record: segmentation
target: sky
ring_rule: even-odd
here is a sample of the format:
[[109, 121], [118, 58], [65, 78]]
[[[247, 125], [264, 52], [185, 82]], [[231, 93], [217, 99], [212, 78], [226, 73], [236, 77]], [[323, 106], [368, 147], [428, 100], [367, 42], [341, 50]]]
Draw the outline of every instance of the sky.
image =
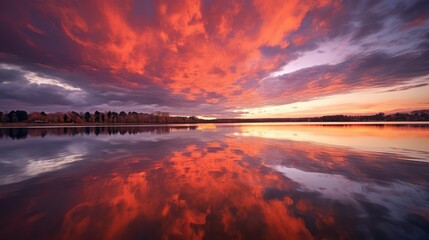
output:
[[30, 111], [130, 111], [145, 112], [164, 111], [174, 115], [220, 118], [292, 117], [340, 114], [367, 114], [429, 109], [429, 9], [429, 1], [371, 0], [351, 1], [301, 0], [282, 1], [270, 0], [193, 0], [184, 1], [130, 0], [114, 1], [110, 0], [78, 1], [46, 0], [42, 1], [2, 0], [0, 6], [0, 111], [19, 109]]

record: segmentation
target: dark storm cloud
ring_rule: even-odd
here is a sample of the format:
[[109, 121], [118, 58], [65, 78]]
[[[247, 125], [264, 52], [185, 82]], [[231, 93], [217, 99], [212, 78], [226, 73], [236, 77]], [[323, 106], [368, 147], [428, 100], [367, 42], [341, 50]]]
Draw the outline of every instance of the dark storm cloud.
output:
[[[11, 100], [17, 100], [28, 104], [41, 105], [51, 104], [62, 105], [70, 105], [74, 102], [64, 97], [68, 94], [60, 88], [47, 85], [29, 84], [16, 82], [16, 83], [1, 84], [0, 91], [3, 93], [0, 101]], [[7, 106], [3, 106], [3, 108], [7, 108]]]
[[60, 87], [50, 85], [30, 83], [26, 80], [22, 71], [5, 69], [0, 69], [0, 101], [2, 102], [0, 105], [4, 108], [8, 108], [8, 106], [4, 105], [8, 100], [19, 101], [31, 105], [31, 104], [38, 105], [43, 105], [55, 103], [61, 105], [68, 105], [73, 103], [72, 101], [67, 99], [67, 91]]
[[23, 76], [22, 72], [19, 71], [14, 69], [0, 69], [0, 83], [10, 82], [14, 82], [18, 80], [23, 78]]
[[[188, 100], [177, 94], [173, 94], [167, 89], [161, 87], [148, 81], [145, 82], [143, 77], [127, 73], [116, 74], [113, 78], [108, 73], [99, 71], [91, 76], [97, 79], [105, 79], [110, 84], [97, 85], [89, 78], [84, 77], [80, 74], [57, 70], [36, 65], [20, 62], [15, 59], [12, 63], [3, 64], [0, 69], [0, 108], [4, 110], [11, 110], [18, 107], [36, 111], [51, 109], [47, 111], [84, 110], [88, 110], [143, 111], [152, 112], [161, 109], [176, 114], [198, 115], [202, 109], [197, 107], [201, 105], [205, 112], [211, 114], [215, 114], [226, 110], [225, 107], [204, 103], [208, 99], [223, 99], [223, 95], [213, 92], [208, 92], [204, 98], [193, 100]], [[29, 73], [37, 73], [37, 76], [48, 79], [53, 79], [82, 90], [68, 90], [58, 86], [43, 84], [30, 83], [24, 76]], [[145, 89], [124, 87], [116, 84], [121, 79], [127, 79], [127, 81], [138, 81]], [[187, 109], [185, 111], [176, 109]]]

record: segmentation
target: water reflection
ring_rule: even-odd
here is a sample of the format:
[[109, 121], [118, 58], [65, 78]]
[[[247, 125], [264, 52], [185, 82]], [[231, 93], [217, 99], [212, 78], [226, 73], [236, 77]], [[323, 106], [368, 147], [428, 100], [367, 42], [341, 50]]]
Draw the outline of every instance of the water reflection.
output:
[[[162, 238], [197, 239], [263, 239], [378, 238], [404, 239], [429, 237], [429, 164], [422, 159], [427, 155], [409, 155], [394, 151], [399, 143], [391, 140], [402, 135], [408, 141], [419, 143], [429, 138], [429, 128], [401, 127], [380, 128], [356, 127], [345, 129], [333, 126], [328, 128], [309, 126], [202, 126], [178, 128], [121, 128], [124, 134], [110, 135], [108, 129], [85, 128], [63, 129], [27, 129], [26, 139], [16, 140], [2, 130], [0, 168], [0, 235], [6, 239], [158, 239]], [[384, 142], [381, 147], [364, 149], [347, 145], [348, 138], [366, 138]], [[423, 144], [417, 148], [404, 144], [408, 152], [428, 152], [428, 146]], [[120, 133], [120, 129], [110, 128], [111, 132]], [[419, 161], [410, 161], [417, 156]]]
[[27, 138], [27, 136], [35, 137], [36, 136], [44, 137], [47, 135], [67, 136], [84, 135], [98, 135], [103, 134], [114, 135], [121, 134], [119, 135], [144, 133], [147, 132], [159, 134], [167, 134], [172, 131], [181, 130], [195, 130], [198, 126], [150, 126], [146, 127], [136, 126], [91, 126], [87, 127], [59, 127], [49, 128], [45, 127], [33, 128], [0, 128], [0, 138], [23, 139]]
[[313, 142], [318, 144], [329, 145], [352, 148], [361, 151], [389, 152], [403, 155], [410, 159], [424, 161], [429, 160], [429, 149], [428, 145], [429, 141], [428, 129], [428, 125], [400, 125], [396, 126], [384, 125], [363, 125], [359, 126], [349, 125], [339, 125], [335, 126], [329, 125], [324, 126], [318, 125], [313, 126], [271, 125], [241, 126], [240, 131], [236, 135], [285, 140]]

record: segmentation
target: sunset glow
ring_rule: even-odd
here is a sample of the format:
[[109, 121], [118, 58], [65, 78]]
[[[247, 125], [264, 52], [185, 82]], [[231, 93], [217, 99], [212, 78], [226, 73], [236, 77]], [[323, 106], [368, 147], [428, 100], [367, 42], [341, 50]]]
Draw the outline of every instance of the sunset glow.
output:
[[21, 108], [31, 111], [98, 111], [119, 110], [145, 112], [164, 111], [176, 115], [212, 118], [298, 117], [331, 114], [371, 114], [381, 112], [407, 111], [429, 108], [429, 6], [428, 1], [329, 1], [322, 0], [290, 1], [259, 0], [179, 1], [136, 0], [114, 1], [37, 1], [7, 0], [0, 3], [0, 108], [4, 111]]
[[0, 239], [226, 239], [429, 239], [429, 0], [82, 0], [0, 0], [0, 227]]

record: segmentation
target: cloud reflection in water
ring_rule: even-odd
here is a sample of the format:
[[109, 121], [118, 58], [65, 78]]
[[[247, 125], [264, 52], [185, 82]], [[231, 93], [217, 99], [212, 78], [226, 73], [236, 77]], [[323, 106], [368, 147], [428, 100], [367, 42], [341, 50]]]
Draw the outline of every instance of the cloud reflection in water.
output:
[[[12, 140], [8, 134], [3, 134], [0, 147], [3, 153], [1, 169], [2, 179], [14, 174], [20, 182], [0, 186], [0, 225], [5, 226], [0, 232], [5, 238], [118, 239], [149, 238], [216, 238], [273, 239], [296, 238], [302, 239], [325, 238], [422, 238], [428, 236], [429, 182], [429, 164], [424, 161], [410, 161], [409, 156], [387, 151], [360, 151], [354, 148], [311, 141], [244, 134], [253, 131], [263, 132], [259, 126], [235, 126], [160, 128], [141, 127], [70, 129], [48, 129], [42, 136], [39, 129], [27, 129], [27, 138]], [[368, 136], [368, 127], [355, 127], [348, 129], [332, 126], [325, 130], [317, 127], [271, 126], [262, 129], [274, 133], [277, 128], [280, 133], [309, 132], [323, 139], [347, 138], [342, 132], [347, 131], [350, 139]], [[429, 128], [376, 128], [376, 140], [385, 140], [384, 146], [388, 146], [393, 136], [408, 131], [404, 139], [411, 141], [429, 138]], [[39, 162], [32, 174], [22, 177], [24, 170], [32, 167], [35, 161]], [[5, 168], [4, 162], [14, 163], [15, 170]], [[40, 165], [43, 156], [50, 156], [49, 161]], [[71, 161], [60, 161], [61, 156], [69, 156]]]

